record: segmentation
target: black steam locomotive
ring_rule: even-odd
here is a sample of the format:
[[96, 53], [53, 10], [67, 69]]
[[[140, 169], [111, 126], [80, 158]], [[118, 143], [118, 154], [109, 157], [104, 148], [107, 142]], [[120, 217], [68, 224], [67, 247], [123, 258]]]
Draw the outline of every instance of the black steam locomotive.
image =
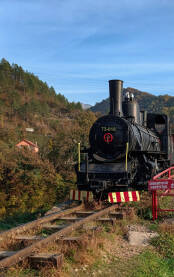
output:
[[171, 133], [168, 116], [164, 114], [148, 113], [145, 111], [139, 111], [139, 106], [132, 93], [127, 92], [122, 103], [123, 91], [123, 81], [119, 80], [109, 80], [110, 100], [110, 113], [98, 119], [91, 128], [89, 136], [90, 148], [81, 150], [86, 159], [76, 168], [78, 189], [83, 190], [91, 191], [95, 194], [107, 193], [116, 191], [141, 190], [147, 189], [147, 181], [157, 173], [167, 168], [174, 163], [174, 137]]

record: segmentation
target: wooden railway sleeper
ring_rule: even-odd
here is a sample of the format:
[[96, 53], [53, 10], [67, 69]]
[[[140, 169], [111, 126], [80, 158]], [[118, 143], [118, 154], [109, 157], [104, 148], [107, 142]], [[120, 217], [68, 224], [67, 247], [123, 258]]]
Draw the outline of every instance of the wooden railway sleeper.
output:
[[11, 256], [4, 259], [0, 261], [0, 269], [3, 270], [19, 262], [32, 255], [37, 254], [39, 248], [40, 248], [49, 244], [50, 243], [63, 238], [68, 234], [84, 225], [86, 223], [97, 219], [107, 214], [115, 209], [116, 209], [117, 205], [113, 205], [100, 211], [86, 217], [74, 223], [59, 231], [48, 236], [48, 237], [36, 242], [30, 246], [27, 247], [21, 250], [20, 250]]

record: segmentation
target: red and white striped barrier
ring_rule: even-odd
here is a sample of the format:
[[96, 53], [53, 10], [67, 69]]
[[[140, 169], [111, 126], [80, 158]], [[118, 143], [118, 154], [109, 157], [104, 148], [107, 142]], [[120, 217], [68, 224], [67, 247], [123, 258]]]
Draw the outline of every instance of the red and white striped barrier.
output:
[[140, 201], [140, 196], [138, 191], [127, 191], [123, 192], [114, 192], [108, 193], [108, 201], [111, 203], [128, 202], [131, 202]]
[[71, 190], [70, 193], [70, 200], [81, 201], [85, 200], [87, 201], [91, 201], [93, 200], [93, 196], [92, 192], [86, 191]]
[[[139, 201], [140, 201], [140, 196], [138, 191], [127, 191], [123, 192], [114, 192], [108, 193], [108, 199], [109, 203], [130, 202]], [[78, 201], [82, 201], [84, 200], [89, 201], [93, 201], [93, 193], [88, 191], [84, 191], [72, 190], [70, 192], [70, 200]]]

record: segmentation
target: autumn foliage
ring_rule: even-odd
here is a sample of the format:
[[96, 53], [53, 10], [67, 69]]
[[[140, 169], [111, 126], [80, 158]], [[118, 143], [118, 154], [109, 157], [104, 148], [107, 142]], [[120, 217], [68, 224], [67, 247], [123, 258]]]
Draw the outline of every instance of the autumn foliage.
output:
[[[40, 209], [46, 209], [52, 206], [58, 201], [62, 201], [67, 197], [69, 189], [75, 185], [76, 179], [74, 171], [74, 166], [77, 160], [77, 143], [80, 142], [84, 145], [88, 145], [88, 133], [91, 126], [96, 118], [95, 114], [89, 111], [83, 111], [80, 103], [71, 103], [61, 94], [56, 94], [53, 87], [49, 87], [46, 83], [40, 81], [38, 77], [29, 72], [25, 72], [21, 67], [15, 64], [11, 65], [3, 58], [0, 63], [0, 218], [18, 213], [34, 212]], [[39, 149], [39, 153], [34, 153], [26, 149], [18, 149], [15, 145], [24, 138], [38, 144]], [[27, 127], [33, 128], [34, 132], [30, 133], [25, 131]]]

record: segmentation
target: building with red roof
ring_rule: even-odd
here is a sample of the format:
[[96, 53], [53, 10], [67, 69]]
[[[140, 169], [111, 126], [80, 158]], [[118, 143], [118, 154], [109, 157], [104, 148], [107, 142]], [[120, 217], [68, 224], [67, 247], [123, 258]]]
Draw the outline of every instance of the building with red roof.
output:
[[23, 147], [27, 147], [32, 151], [37, 153], [39, 150], [38, 145], [37, 147], [37, 143], [35, 144], [32, 142], [28, 140], [24, 139], [22, 141], [17, 144], [16, 143], [16, 147], [20, 147], [19, 148]]

